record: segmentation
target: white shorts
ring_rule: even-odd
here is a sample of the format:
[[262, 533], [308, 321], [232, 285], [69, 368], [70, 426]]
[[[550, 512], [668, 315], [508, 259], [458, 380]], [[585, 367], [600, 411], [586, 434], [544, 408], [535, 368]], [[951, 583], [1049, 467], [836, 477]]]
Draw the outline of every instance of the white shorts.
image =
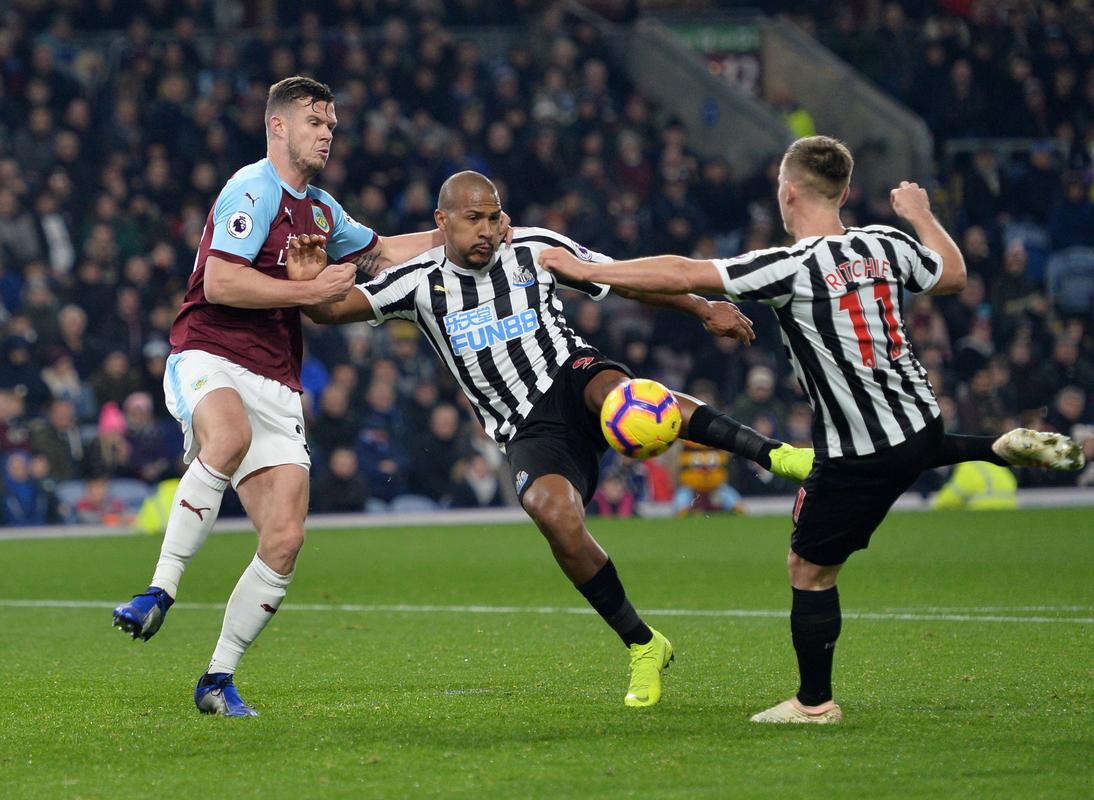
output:
[[286, 464], [296, 464], [310, 470], [310, 457], [305, 440], [301, 395], [280, 382], [256, 374], [222, 357], [198, 350], [188, 350], [168, 356], [164, 381], [167, 408], [181, 425], [184, 435], [184, 461], [188, 464], [197, 456], [200, 448], [194, 436], [192, 425], [193, 410], [205, 395], [216, 389], [227, 388], [235, 390], [241, 399], [251, 427], [251, 445], [239, 467], [231, 477], [232, 486], [236, 487], [247, 476], [262, 468]]

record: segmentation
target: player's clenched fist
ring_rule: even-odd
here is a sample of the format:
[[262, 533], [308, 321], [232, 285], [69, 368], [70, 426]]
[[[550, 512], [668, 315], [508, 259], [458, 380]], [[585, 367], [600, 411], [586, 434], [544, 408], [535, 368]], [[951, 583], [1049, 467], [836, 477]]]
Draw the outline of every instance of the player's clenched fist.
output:
[[930, 203], [926, 190], [914, 182], [902, 181], [899, 187], [892, 189], [890, 193], [891, 204], [897, 215], [910, 221], [918, 217], [930, 214]]
[[345, 298], [354, 285], [356, 276], [356, 266], [352, 263], [330, 265], [322, 270], [312, 282], [316, 294], [315, 299], [307, 305], [315, 305], [339, 301]]
[[560, 247], [553, 247], [542, 252], [539, 257], [539, 263], [547, 271], [575, 280], [588, 280], [590, 268], [587, 263], [580, 260], [567, 250]]

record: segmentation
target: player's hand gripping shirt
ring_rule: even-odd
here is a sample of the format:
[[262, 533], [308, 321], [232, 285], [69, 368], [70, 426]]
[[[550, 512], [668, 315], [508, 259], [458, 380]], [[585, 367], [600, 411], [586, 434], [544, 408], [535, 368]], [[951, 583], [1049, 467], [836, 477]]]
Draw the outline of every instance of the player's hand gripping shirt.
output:
[[941, 414], [925, 371], [912, 352], [904, 326], [903, 289], [918, 293], [929, 291], [943, 274], [941, 256], [898, 229], [878, 225], [847, 229], [843, 235], [807, 238], [788, 248], [774, 248], [714, 262], [721, 274], [728, 298], [757, 301], [773, 306], [781, 327], [783, 343], [798, 380], [813, 408], [813, 444], [818, 455], [832, 457], [867, 454], [898, 444]]
[[213, 256], [258, 270], [274, 278], [287, 279], [286, 251], [290, 237], [314, 233], [326, 236], [329, 263], [345, 263], [376, 246], [376, 234], [347, 215], [338, 202], [326, 192], [310, 185], [301, 193], [283, 183], [268, 158], [240, 169], [226, 184], [209, 213], [182, 308], [171, 329], [172, 352], [195, 349], [219, 355], [254, 372], [300, 391], [302, 348], [300, 312], [298, 308], [246, 309], [209, 303], [205, 297], [203, 281], [207, 258]]
[[561, 246], [589, 262], [609, 262], [608, 257], [588, 250], [565, 237], [546, 229], [520, 228], [511, 246], [501, 245], [490, 265], [479, 270], [462, 269], [445, 258], [444, 246], [434, 248], [413, 261], [390, 268], [357, 288], [367, 296], [379, 323], [393, 317], [415, 322], [464, 390], [486, 432], [502, 445], [510, 440], [537, 400], [551, 387], [555, 374], [573, 352], [588, 345], [567, 323], [556, 290], [561, 284], [599, 300], [608, 294], [608, 286], [560, 279], [538, 266], [538, 254], [547, 248]]

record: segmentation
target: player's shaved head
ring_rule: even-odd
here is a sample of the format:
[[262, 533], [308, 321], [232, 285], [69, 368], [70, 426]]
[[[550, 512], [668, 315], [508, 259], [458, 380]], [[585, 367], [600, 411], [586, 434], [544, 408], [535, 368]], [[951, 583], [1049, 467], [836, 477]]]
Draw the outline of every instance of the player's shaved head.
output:
[[433, 215], [439, 229], [445, 233], [445, 257], [463, 268], [478, 269], [489, 265], [501, 241], [501, 222], [503, 214], [496, 185], [482, 174], [472, 171], [462, 171], [451, 176], [443, 183], [438, 196], [438, 206]]
[[314, 79], [302, 76], [293, 76], [282, 80], [272, 85], [269, 91], [265, 114], [265, 122], [268, 127], [272, 116], [285, 111], [298, 101], [303, 100], [310, 101], [313, 106], [318, 103], [332, 103], [335, 95], [329, 86]]
[[497, 188], [487, 177], [477, 172], [468, 170], [456, 173], [445, 180], [440, 189], [438, 196], [438, 209], [447, 212], [452, 212], [469, 205], [476, 205], [486, 202], [496, 203], [500, 208], [500, 200]]
[[787, 177], [800, 188], [812, 192], [829, 201], [838, 202], [849, 184], [854, 163], [850, 152], [844, 143], [837, 139], [825, 136], [812, 136], [799, 139], [790, 145], [783, 158], [783, 168]]

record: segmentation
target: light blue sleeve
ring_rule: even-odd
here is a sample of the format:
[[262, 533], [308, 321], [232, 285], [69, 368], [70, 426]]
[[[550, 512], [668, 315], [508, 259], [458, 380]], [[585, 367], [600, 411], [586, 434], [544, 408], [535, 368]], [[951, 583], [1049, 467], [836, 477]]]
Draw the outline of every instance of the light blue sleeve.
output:
[[281, 186], [262, 175], [247, 174], [242, 170], [230, 179], [218, 197], [214, 206], [212, 223], [213, 229], [210, 253], [228, 255], [233, 260], [249, 264], [256, 258], [268, 236], [280, 204]]
[[329, 193], [319, 190], [319, 198], [330, 207], [332, 214], [331, 231], [327, 245], [328, 260], [332, 263], [340, 263], [349, 256], [355, 256], [370, 249], [376, 244], [377, 234], [370, 228], [353, 219]]

